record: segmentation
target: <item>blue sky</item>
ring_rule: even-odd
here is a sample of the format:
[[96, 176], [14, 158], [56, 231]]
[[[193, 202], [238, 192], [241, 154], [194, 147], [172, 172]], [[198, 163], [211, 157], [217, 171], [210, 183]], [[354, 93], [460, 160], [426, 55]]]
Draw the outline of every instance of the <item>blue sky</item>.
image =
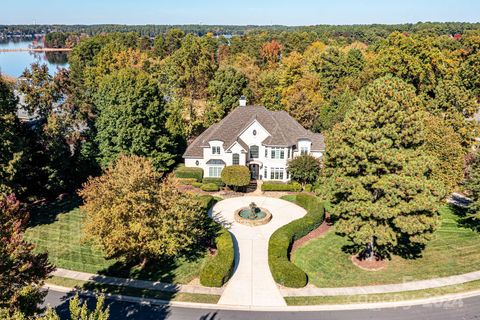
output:
[[306, 0], [240, 0], [234, 1], [204, 0], [79, 0], [3, 0], [0, 12], [0, 24], [54, 24], [91, 24], [108, 23], [131, 24], [233, 24], [241, 25], [250, 24], [273, 24], [296, 25], [332, 24], [400, 23], [424, 21], [453, 21], [480, 22], [480, 0]]

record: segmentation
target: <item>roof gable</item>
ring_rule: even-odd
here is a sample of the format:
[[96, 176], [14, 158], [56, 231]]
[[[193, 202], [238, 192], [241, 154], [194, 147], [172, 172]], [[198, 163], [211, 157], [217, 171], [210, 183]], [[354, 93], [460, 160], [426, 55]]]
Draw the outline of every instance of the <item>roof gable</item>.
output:
[[[305, 138], [312, 140], [312, 149], [314, 145], [318, 148], [323, 147], [323, 136], [320, 134], [315, 134], [304, 128], [285, 111], [271, 111], [262, 106], [248, 106], [244, 107], [237, 107], [219, 122], [209, 127], [190, 144], [183, 157], [203, 157], [203, 147], [209, 147], [208, 142], [212, 140], [219, 140], [224, 141], [224, 145], [228, 150], [236, 141], [245, 148], [243, 141], [238, 137], [256, 121], [271, 135], [262, 142], [264, 145], [287, 146], [296, 145], [298, 139]], [[315, 139], [311, 138], [316, 135]]]

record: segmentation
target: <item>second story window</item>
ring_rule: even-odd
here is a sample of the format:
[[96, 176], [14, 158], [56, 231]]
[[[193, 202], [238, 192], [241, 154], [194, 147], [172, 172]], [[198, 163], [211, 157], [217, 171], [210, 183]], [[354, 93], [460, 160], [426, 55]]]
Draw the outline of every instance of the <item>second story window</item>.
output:
[[212, 146], [212, 154], [220, 154], [220, 146]]
[[285, 153], [283, 148], [271, 148], [271, 158], [274, 159], [284, 159]]
[[308, 147], [301, 147], [300, 150], [300, 154], [303, 155], [307, 155], [309, 152]]
[[235, 165], [239, 165], [239, 154], [235, 153], [232, 156], [232, 164]]
[[252, 159], [259, 158], [259, 147], [255, 145], [251, 146], [250, 147], [250, 158]]

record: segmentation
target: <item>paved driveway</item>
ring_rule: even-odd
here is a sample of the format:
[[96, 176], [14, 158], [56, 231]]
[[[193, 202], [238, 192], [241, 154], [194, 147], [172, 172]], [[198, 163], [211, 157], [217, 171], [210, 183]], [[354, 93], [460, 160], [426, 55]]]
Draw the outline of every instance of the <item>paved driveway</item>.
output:
[[[227, 227], [234, 237], [235, 247], [235, 273], [228, 283], [220, 299], [218, 304], [229, 305], [258, 306], [286, 306], [285, 302], [270, 272], [268, 264], [268, 241], [272, 233], [282, 226], [305, 215], [306, 211], [302, 208], [288, 201], [261, 196], [246, 196], [219, 201], [212, 209], [211, 214], [214, 219]], [[272, 221], [262, 226], [251, 227], [239, 224], [234, 221], [234, 214], [237, 209], [244, 207], [248, 207], [251, 202], [255, 202], [259, 207], [267, 209], [272, 215]]]

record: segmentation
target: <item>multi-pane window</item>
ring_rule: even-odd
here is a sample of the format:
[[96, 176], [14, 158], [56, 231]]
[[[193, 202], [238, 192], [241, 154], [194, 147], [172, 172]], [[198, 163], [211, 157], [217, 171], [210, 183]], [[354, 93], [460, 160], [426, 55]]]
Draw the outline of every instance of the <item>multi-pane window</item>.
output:
[[251, 159], [258, 158], [259, 158], [259, 147], [255, 145], [251, 146], [250, 147], [250, 157]]
[[290, 148], [287, 148], [287, 159], [291, 158], [290, 157]]
[[284, 159], [285, 153], [283, 148], [273, 147], [275, 148], [271, 148], [271, 158], [274, 159]]
[[283, 180], [284, 174], [284, 169], [282, 168], [271, 168], [270, 171], [270, 179], [273, 180]]
[[212, 154], [220, 154], [220, 146], [212, 146]]
[[239, 154], [235, 153], [232, 156], [232, 164], [235, 165], [239, 165], [240, 161], [239, 160]]
[[268, 175], [267, 167], [264, 167], [264, 178], [267, 179]]
[[269, 148], [265, 147], [265, 158], [268, 158], [268, 149]]
[[308, 147], [301, 147], [300, 149], [300, 153], [301, 155], [305, 155], [309, 153], [309, 151]]
[[218, 166], [212, 166], [210, 167], [209, 168], [209, 177], [219, 177], [221, 176], [221, 172], [223, 168], [224, 167]]

